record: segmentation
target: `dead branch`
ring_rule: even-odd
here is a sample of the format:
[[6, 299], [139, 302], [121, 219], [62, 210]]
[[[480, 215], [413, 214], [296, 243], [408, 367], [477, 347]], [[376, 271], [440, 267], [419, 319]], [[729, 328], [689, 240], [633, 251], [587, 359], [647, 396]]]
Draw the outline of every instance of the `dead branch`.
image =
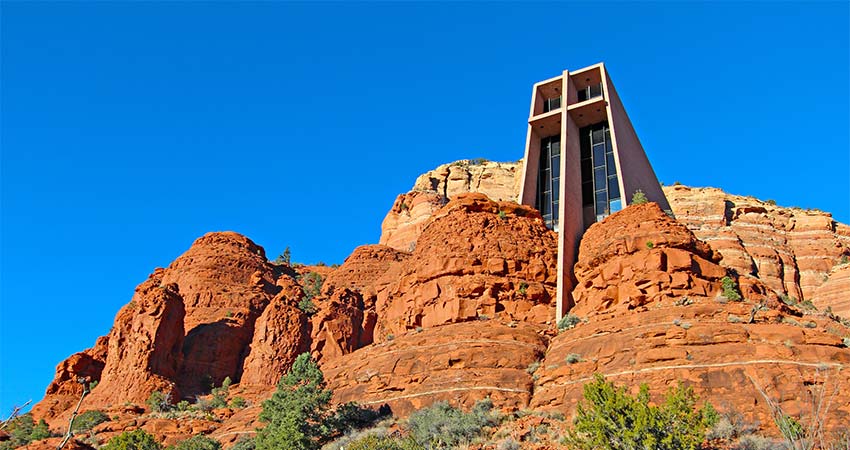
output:
[[66, 433], [63, 439], [57, 448], [57, 450], [61, 450], [67, 443], [73, 435], [73, 425], [74, 421], [78, 414], [78, 412], [84, 399], [88, 394], [90, 392], [89, 385], [86, 378], [80, 377], [76, 381], [83, 386], [83, 390], [80, 398], [71, 416], [69, 421], [69, 425]]
[[5, 429], [9, 423], [17, 417], [22, 409], [23, 409], [33, 401], [30, 400], [23, 404], [19, 406], [15, 406], [12, 412], [7, 419], [0, 423], [0, 430]]

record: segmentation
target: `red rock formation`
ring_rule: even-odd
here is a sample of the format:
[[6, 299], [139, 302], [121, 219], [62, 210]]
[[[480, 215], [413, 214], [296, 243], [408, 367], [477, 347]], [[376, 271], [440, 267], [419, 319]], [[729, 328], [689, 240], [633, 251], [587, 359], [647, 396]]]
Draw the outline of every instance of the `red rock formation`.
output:
[[678, 220], [688, 226], [698, 238], [706, 242], [723, 256], [722, 265], [736, 269], [738, 273], [754, 275], [774, 291], [802, 300], [811, 299], [816, 289], [825, 282], [830, 272], [843, 255], [850, 255], [850, 227], [834, 221], [830, 214], [819, 211], [780, 207], [749, 197], [732, 195], [715, 188], [694, 188], [679, 185], [665, 187], [664, 191]]
[[94, 347], [73, 355], [58, 365], [54, 379], [48, 387], [44, 399], [33, 407], [32, 413], [36, 417], [53, 417], [74, 406], [82, 394], [83, 386], [78, 380], [82, 379], [89, 383], [100, 380], [105, 363], [108, 344], [108, 335], [98, 338]]
[[497, 203], [480, 194], [461, 194], [435, 214], [416, 243], [416, 248], [409, 258], [389, 270], [378, 284], [376, 341], [420, 327], [428, 328], [444, 324], [475, 319], [482, 316], [526, 321], [542, 325], [553, 319], [556, 279], [556, 235], [545, 228], [536, 210], [505, 202]]
[[531, 398], [533, 381], [527, 368], [541, 358], [546, 347], [546, 339], [540, 335], [542, 327], [521, 323], [514, 328], [490, 320], [459, 323], [402, 335], [388, 342], [369, 346], [339, 358], [327, 359], [322, 362], [322, 369], [337, 402], [357, 401], [361, 404], [375, 407], [388, 403], [395, 415], [403, 417], [415, 410], [443, 399], [468, 409], [478, 400], [489, 396], [497, 406], [513, 410], [526, 407]]
[[450, 164], [445, 164], [418, 177], [411, 192], [399, 195], [383, 222], [380, 243], [404, 251], [413, 251], [413, 245], [431, 216], [451, 199], [460, 194], [472, 192], [481, 193], [497, 201], [516, 201], [522, 170], [522, 162], [512, 163], [458, 161]]
[[365, 310], [362, 297], [359, 293], [346, 289], [333, 289], [330, 294], [316, 298], [315, 303], [318, 311], [310, 318], [311, 328], [311, 352], [317, 360], [342, 356], [362, 347], [372, 343], [376, 316], [374, 310]]
[[164, 272], [163, 283], [178, 283], [186, 311], [185, 327], [186, 335], [183, 347], [184, 360], [178, 377], [180, 390], [185, 395], [190, 396], [208, 391], [211, 384], [219, 385], [226, 376], [237, 380], [246, 354], [242, 351], [252, 342], [254, 335], [253, 324], [280, 288], [275, 285], [276, 268], [266, 260], [264, 250], [246, 237], [233, 232], [207, 233], [197, 240], [188, 251], [175, 260]]
[[376, 284], [393, 264], [403, 261], [409, 257], [409, 253], [396, 250], [390, 247], [382, 245], [365, 245], [356, 248], [340, 267], [327, 276], [324, 284], [325, 288], [347, 288], [362, 294], [366, 309], [373, 308], [376, 294]]
[[811, 299], [814, 305], [820, 310], [825, 310], [828, 308], [835, 314], [846, 319], [850, 319], [850, 264], [838, 264], [829, 272], [827, 281], [816, 289]]
[[283, 293], [274, 298], [254, 324], [254, 335], [251, 342], [248, 355], [245, 359], [240, 383], [246, 385], [275, 386], [281, 377], [291, 366], [298, 354], [302, 353], [308, 350], [309, 333], [306, 315], [294, 305], [294, 297], [287, 298]]
[[175, 381], [182, 358], [184, 307], [177, 284], [163, 284], [163, 270], [157, 270], [150, 278], [139, 286], [131, 302], [120, 310], [108, 338], [108, 344], [105, 363], [99, 383], [86, 400], [87, 407], [104, 406], [129, 402], [143, 404], [154, 390], [172, 394], [172, 398], [180, 398]]
[[772, 428], [771, 412], [761, 390], [791, 415], [805, 413], [806, 392], [824, 387], [827, 394], [838, 393], [825, 421], [832, 430], [850, 420], [850, 398], [848, 394], [850, 351], [841, 342], [850, 330], [828, 317], [791, 308], [778, 301], [776, 294], [754, 278], [740, 277], [739, 282], [744, 299], [738, 303], [718, 296], [722, 289], [719, 282], [726, 270], [717, 265], [710, 250], [683, 226], [666, 216], [655, 204], [631, 206], [589, 229], [583, 238], [576, 267], [577, 286], [573, 292], [577, 304], [570, 312], [579, 316], [584, 322], [552, 339], [535, 386], [532, 407], [571, 412], [582, 393], [582, 386], [597, 372], [617, 383], [636, 388], [641, 383], [649, 383], [651, 391], [660, 394], [679, 380], [693, 386], [702, 397], [712, 402], [722, 412], [738, 412], [749, 422]]

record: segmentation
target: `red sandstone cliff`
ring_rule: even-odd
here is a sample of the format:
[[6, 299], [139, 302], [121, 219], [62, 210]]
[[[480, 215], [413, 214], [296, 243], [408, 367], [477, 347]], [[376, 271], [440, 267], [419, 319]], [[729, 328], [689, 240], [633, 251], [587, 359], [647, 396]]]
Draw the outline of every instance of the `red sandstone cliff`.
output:
[[[837, 392], [826, 422], [831, 429], [850, 420], [848, 388], [850, 353], [841, 339], [850, 335], [846, 325], [824, 312], [788, 306], [777, 295], [787, 293], [849, 317], [850, 265], [839, 264], [848, 251], [848, 227], [834, 222], [827, 214], [787, 209], [710, 189], [666, 188], [678, 220], [670, 219], [653, 204], [630, 207], [589, 228], [580, 245], [573, 313], [582, 322], [559, 335], [553, 322], [556, 257], [555, 235], [544, 227], [536, 210], [465, 191], [489, 190], [504, 198], [515, 195], [517, 166], [446, 165], [416, 181], [424, 189], [400, 196], [384, 223], [383, 244], [358, 247], [339, 268], [317, 267], [295, 268], [268, 263], [262, 248], [237, 233], [210, 233], [201, 238], [167, 268], [156, 270], [118, 314], [111, 332], [89, 349], [61, 362], [44, 398], [32, 411], [60, 430], [80, 391], [77, 376], [99, 382], [82, 409], [104, 409], [117, 418], [95, 430], [100, 442], [122, 431], [142, 427], [168, 443], [202, 432], [228, 443], [253, 432], [262, 401], [299, 353], [309, 351], [318, 359], [339, 402], [354, 400], [369, 405], [389, 404], [399, 416], [443, 399], [467, 406], [486, 396], [506, 410], [530, 408], [571, 413], [585, 383], [595, 372], [631, 386], [647, 381], [656, 393], [681, 379], [723, 411], [734, 411], [751, 422], [771, 427], [765, 396], [775, 400], [790, 414], [805, 413], [806, 393], [820, 387]], [[248, 409], [215, 411], [215, 419], [174, 420], [150, 415], [124, 402], [142, 404], [153, 389], [172, 393], [175, 400], [209, 392], [210, 383], [219, 384], [226, 376], [234, 380], [233, 392], [250, 400]], [[312, 300], [316, 311], [309, 314], [298, 307], [304, 296], [305, 273], [320, 271], [326, 282]], [[738, 282], [744, 301], [730, 301], [722, 296], [721, 278], [728, 276]]]

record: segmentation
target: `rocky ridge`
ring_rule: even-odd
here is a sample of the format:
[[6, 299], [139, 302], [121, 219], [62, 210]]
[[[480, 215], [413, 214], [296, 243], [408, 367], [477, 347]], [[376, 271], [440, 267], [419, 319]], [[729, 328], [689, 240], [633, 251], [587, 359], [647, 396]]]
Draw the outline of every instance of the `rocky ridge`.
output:
[[[45, 397], [32, 411], [60, 431], [81, 390], [77, 377], [99, 382], [82, 409], [102, 409], [115, 419], [94, 429], [99, 443], [126, 429], [144, 428], [168, 444], [201, 432], [228, 445], [256, 430], [259, 405], [299, 353], [309, 350], [320, 362], [338, 403], [353, 400], [372, 406], [387, 404], [400, 417], [440, 399], [467, 406], [487, 396], [503, 409], [573, 412], [583, 384], [596, 372], [632, 387], [646, 381], [657, 394], [681, 379], [724, 412], [731, 412], [772, 433], [768, 397], [790, 414], [806, 413], [807, 393], [823, 388], [837, 393], [826, 424], [833, 428], [850, 420], [847, 392], [849, 352], [843, 341], [850, 329], [830, 314], [786, 304], [771, 284], [737, 262], [726, 263], [725, 247], [710, 238], [749, 228], [770, 235], [771, 227], [736, 226], [733, 221], [769, 217], [774, 213], [732, 209], [732, 225], [700, 226], [704, 212], [693, 202], [676, 222], [653, 204], [632, 206], [591, 227], [583, 238], [576, 267], [575, 326], [559, 333], [554, 323], [555, 238], [533, 209], [462, 190], [488, 185], [480, 180], [490, 169], [510, 173], [504, 165], [474, 168], [447, 164], [416, 183], [434, 188], [401, 195], [387, 218], [405, 215], [398, 203], [433, 197], [438, 201], [421, 203], [415, 226], [390, 228], [401, 244], [359, 246], [341, 267], [298, 267], [269, 263], [262, 248], [237, 233], [209, 233], [167, 268], [157, 269], [119, 313], [112, 331], [92, 348], [61, 362]], [[213, 419], [160, 417], [140, 407], [153, 389], [172, 393], [172, 400], [208, 395], [210, 384], [219, 385], [226, 376], [235, 381], [229, 395], [248, 398], [248, 408], [214, 410]], [[811, 295], [819, 307], [845, 308], [849, 265], [833, 264]], [[818, 246], [837, 241], [838, 255], [844, 254], [843, 225], [832, 222], [813, 247], [800, 246], [799, 239], [784, 238], [788, 250], [820, 262]], [[312, 311], [305, 311], [307, 273], [319, 273], [326, 279], [319, 292], [309, 292]], [[673, 209], [701, 191], [674, 186]], [[736, 282], [743, 301], [725, 298], [723, 278]], [[735, 234], [742, 243], [765, 239], [763, 235]], [[790, 232], [812, 222], [796, 218]]]

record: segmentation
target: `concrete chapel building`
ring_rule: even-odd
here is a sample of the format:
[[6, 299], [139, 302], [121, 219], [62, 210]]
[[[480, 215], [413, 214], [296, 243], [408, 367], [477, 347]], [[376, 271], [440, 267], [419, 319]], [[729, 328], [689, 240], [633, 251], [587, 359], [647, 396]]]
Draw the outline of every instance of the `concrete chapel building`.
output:
[[649, 201], [657, 202], [663, 210], [670, 210], [669, 204], [614, 87], [603, 62], [575, 71], [565, 70], [561, 75], [537, 83], [533, 86], [519, 202], [537, 208], [541, 213], [547, 226], [558, 233], [558, 278], [556, 319], [560, 319], [573, 305], [570, 294], [574, 286], [572, 268], [576, 261], [580, 237], [589, 226], [628, 205], [636, 191], [641, 190]]

